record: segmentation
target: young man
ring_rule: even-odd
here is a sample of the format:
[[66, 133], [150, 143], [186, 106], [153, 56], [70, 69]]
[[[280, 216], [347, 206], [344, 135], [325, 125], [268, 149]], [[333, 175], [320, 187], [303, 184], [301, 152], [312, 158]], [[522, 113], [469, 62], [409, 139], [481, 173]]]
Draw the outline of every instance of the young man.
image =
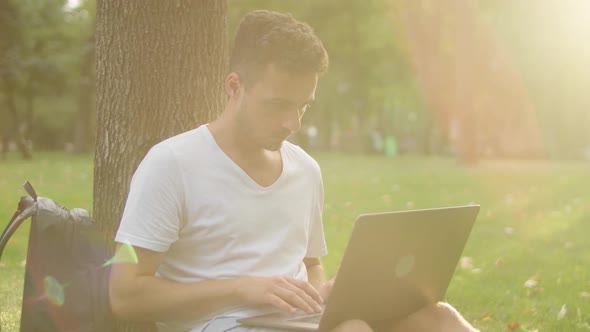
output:
[[[314, 100], [318, 77], [327, 68], [328, 58], [324, 47], [310, 27], [288, 15], [260, 10], [244, 16], [237, 33], [225, 87], [229, 97], [223, 113], [211, 123], [163, 141], [151, 149], [135, 173], [116, 241], [132, 245], [138, 257], [137, 264], [123, 263], [113, 265], [110, 286], [111, 305], [115, 314], [128, 319], [157, 321], [160, 331], [265, 331], [238, 326], [236, 318], [278, 310], [317, 312], [331, 289], [332, 281], [327, 281], [319, 258], [327, 253], [321, 221], [323, 190], [320, 169], [317, 163], [301, 149], [285, 140], [290, 134], [299, 131], [304, 112]], [[420, 311], [391, 329], [424, 328], [433, 330], [466, 331], [471, 329], [449, 305], [439, 304]], [[346, 321], [333, 331], [372, 331], [367, 322]]]

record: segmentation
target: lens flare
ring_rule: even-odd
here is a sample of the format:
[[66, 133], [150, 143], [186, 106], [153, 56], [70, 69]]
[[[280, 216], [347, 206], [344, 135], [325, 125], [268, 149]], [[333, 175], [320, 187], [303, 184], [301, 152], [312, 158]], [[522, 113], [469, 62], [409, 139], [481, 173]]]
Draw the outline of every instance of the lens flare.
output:
[[120, 264], [125, 263], [138, 264], [138, 258], [136, 253], [132, 245], [127, 243], [123, 243], [117, 250], [113, 257], [103, 264], [103, 267], [114, 264]]
[[64, 295], [64, 290], [65, 286], [60, 284], [55, 278], [51, 276], [45, 277], [43, 282], [44, 284], [44, 292], [42, 297], [50, 302], [55, 305], [62, 306], [64, 303], [65, 298]]

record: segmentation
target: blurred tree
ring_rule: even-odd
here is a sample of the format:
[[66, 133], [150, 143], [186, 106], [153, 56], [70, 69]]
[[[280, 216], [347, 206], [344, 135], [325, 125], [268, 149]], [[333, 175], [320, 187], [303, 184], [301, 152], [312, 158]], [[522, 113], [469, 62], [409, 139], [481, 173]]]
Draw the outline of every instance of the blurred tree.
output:
[[[65, 0], [47, 0], [43, 1], [29, 0], [14, 1], [5, 0], [2, 5], [9, 14], [3, 21], [7, 28], [2, 30], [4, 47], [1, 76], [3, 82], [2, 91], [11, 121], [10, 130], [5, 132], [5, 142], [14, 141], [25, 157], [30, 157], [33, 145], [51, 144], [55, 139], [54, 135], [46, 135], [47, 119], [56, 119], [58, 114], [52, 113], [53, 108], [47, 106], [54, 100], [63, 99], [68, 92], [68, 83], [72, 76], [72, 69], [79, 57], [76, 53], [76, 32], [72, 33], [73, 22], [68, 21], [68, 15], [64, 8]], [[68, 126], [61, 125], [59, 130], [66, 133]]]
[[21, 123], [16, 103], [16, 98], [19, 56], [19, 41], [21, 41], [23, 32], [20, 25], [20, 13], [16, 3], [10, 0], [5, 0], [0, 2], [0, 80], [2, 95], [4, 102], [1, 106], [0, 118], [2, 124], [0, 128], [2, 141], [2, 158], [4, 158], [9, 146], [11, 140], [15, 142], [21, 152], [24, 159], [31, 159], [31, 153], [26, 144], [21, 131]]
[[[111, 243], [122, 214], [131, 178], [137, 166], [151, 146], [166, 138], [195, 127], [210, 120], [222, 109], [224, 102], [223, 82], [226, 69], [226, 2], [218, 0], [140, 1], [110, 0], [98, 0], [97, 6], [96, 48], [97, 66], [97, 110], [98, 114], [94, 182], [94, 215], [105, 232], [106, 240]], [[130, 326], [120, 330], [133, 330]]]
[[96, 12], [95, 1], [85, 1], [82, 5], [74, 10], [77, 12], [74, 17], [81, 19], [84, 23], [79, 25], [84, 28], [80, 34], [80, 56], [78, 86], [79, 86], [77, 111], [73, 131], [73, 151], [76, 153], [82, 153], [89, 152], [92, 148], [91, 144], [94, 139], [92, 122], [95, 114], [95, 38]]
[[467, 163], [473, 163], [486, 154], [498, 156], [516, 155], [539, 156], [541, 149], [540, 135], [532, 107], [525, 88], [501, 45], [480, 13], [474, 0], [449, 0], [443, 4], [432, 0], [417, 2], [409, 0], [400, 0], [398, 4], [399, 21], [404, 31], [408, 52], [413, 61], [417, 76], [432, 108], [461, 160]]
[[590, 3], [586, 1], [571, 0], [538, 2], [532, 7], [528, 1], [522, 0], [511, 1], [501, 0], [492, 2], [480, 0], [478, 4], [505, 47], [507, 55], [518, 71], [519, 79], [523, 82], [534, 109], [533, 117], [543, 132], [543, 141], [546, 154], [554, 158], [580, 158], [590, 151], [590, 96], [587, 92], [590, 80]]

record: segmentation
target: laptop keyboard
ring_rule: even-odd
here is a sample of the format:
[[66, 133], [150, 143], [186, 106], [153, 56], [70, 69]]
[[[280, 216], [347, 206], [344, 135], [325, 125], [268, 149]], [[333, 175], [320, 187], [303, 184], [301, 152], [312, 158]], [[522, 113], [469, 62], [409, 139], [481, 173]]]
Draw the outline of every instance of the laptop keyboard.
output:
[[322, 316], [321, 312], [320, 314], [311, 314], [306, 316], [302, 316], [291, 319], [289, 321], [293, 322], [310, 323], [315, 324], [319, 324]]

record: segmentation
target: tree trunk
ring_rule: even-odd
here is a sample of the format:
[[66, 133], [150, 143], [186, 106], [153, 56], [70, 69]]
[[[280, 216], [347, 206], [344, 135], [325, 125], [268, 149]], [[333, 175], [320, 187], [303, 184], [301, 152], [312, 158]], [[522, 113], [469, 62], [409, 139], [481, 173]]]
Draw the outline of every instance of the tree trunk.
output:
[[[16, 144], [24, 160], [28, 160], [32, 159], [32, 153], [23, 136], [21, 130], [21, 122], [19, 118], [15, 98], [14, 81], [6, 76], [4, 78], [4, 88], [6, 107], [9, 115], [12, 119], [12, 127], [10, 124], [6, 125], [5, 138], [2, 140], [8, 141], [11, 136]], [[8, 148], [8, 143], [4, 143], [7, 150]]]
[[30, 79], [28, 85], [25, 89], [24, 96], [25, 94], [25, 118], [23, 122], [24, 126], [22, 132], [22, 136], [24, 141], [32, 152], [33, 148], [33, 135], [34, 113], [34, 109], [35, 95], [36, 95], [32, 81], [37, 78], [33, 77], [31, 81]]
[[[98, 0], [97, 6], [96, 48], [97, 66], [97, 133], [95, 149], [94, 192], [94, 216], [105, 234], [107, 241], [111, 244], [122, 214], [131, 178], [136, 168], [151, 146], [164, 139], [210, 121], [222, 109], [224, 101], [223, 86], [227, 60], [226, 47], [226, 26], [227, 4], [225, 0], [181, 0], [169, 1], [153, 0], [137, 1], [115, 0]], [[141, 328], [125, 326], [118, 330], [141, 330]]]

